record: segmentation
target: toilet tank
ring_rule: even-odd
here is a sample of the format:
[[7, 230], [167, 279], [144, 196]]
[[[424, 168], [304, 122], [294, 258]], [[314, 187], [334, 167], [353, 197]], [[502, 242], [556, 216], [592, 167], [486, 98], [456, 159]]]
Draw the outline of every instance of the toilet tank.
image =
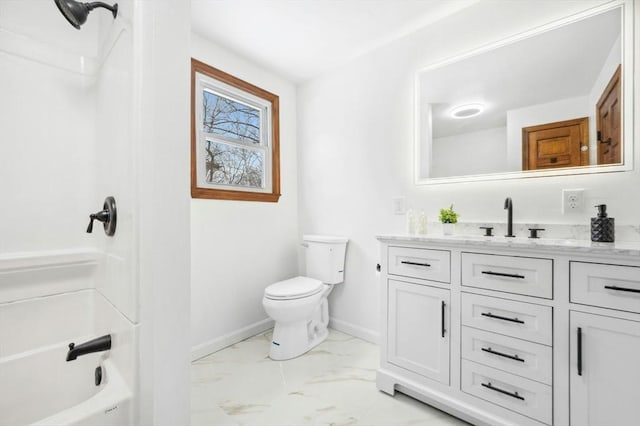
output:
[[348, 239], [344, 237], [312, 235], [303, 235], [303, 245], [305, 248], [306, 270], [305, 275], [311, 278], [317, 279], [327, 284], [335, 284], [342, 283], [344, 279], [344, 270], [346, 250]]

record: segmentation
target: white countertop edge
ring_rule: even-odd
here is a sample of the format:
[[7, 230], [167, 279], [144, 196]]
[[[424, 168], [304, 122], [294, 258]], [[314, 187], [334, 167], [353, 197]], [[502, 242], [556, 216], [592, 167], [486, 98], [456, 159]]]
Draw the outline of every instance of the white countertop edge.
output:
[[374, 237], [380, 241], [387, 242], [398, 241], [435, 244], [481, 246], [486, 247], [548, 250], [577, 253], [614, 254], [640, 257], [640, 242], [595, 243], [588, 240], [554, 239], [548, 238], [531, 239], [524, 237], [507, 238], [500, 236], [489, 237], [477, 236], [453, 235], [449, 236], [432, 234], [420, 235], [398, 234], [379, 234]]

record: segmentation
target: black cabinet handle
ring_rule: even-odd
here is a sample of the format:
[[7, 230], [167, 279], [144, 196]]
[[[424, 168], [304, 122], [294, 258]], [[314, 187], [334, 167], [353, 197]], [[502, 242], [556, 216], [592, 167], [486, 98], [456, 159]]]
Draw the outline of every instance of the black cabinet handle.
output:
[[604, 286], [605, 289], [609, 289], [612, 290], [625, 292], [640, 293], [640, 289], [635, 289], [622, 287], [614, 286]]
[[491, 347], [486, 348], [481, 348], [481, 350], [495, 355], [503, 357], [522, 362], [526, 361], [522, 358], [521, 358], [516, 355], [511, 355], [500, 352], [494, 350], [493, 351]]
[[446, 331], [445, 326], [445, 305], [446, 307], [445, 301], [442, 301], [441, 304], [441, 337], [444, 338], [445, 336]]
[[483, 274], [495, 276], [505, 277], [523, 279], [525, 278], [525, 276], [517, 274], [510, 274], [497, 272], [489, 271], [482, 271], [481, 273]]
[[582, 377], [582, 331], [581, 327], [577, 327], [577, 365], [578, 375]]
[[517, 318], [510, 318], [493, 314], [489, 312], [487, 313], [484, 312], [480, 315], [485, 316], [490, 318], [497, 319], [512, 322], [523, 324], [525, 323], [524, 321]]
[[514, 393], [495, 387], [490, 382], [486, 383], [481, 383], [481, 385], [487, 388], [492, 390], [512, 397], [521, 400], [525, 401], [525, 398], [519, 395], [518, 392], [514, 392]]
[[423, 263], [407, 261], [401, 261], [402, 264], [420, 266], [427, 267], [431, 267], [431, 265], [427, 263]]

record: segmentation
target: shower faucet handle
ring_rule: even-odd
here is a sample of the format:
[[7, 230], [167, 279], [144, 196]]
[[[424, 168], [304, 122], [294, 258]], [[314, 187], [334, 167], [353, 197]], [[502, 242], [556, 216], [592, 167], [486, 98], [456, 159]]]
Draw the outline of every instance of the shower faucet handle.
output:
[[90, 214], [90, 221], [86, 232], [88, 233], [92, 233], [93, 229], [93, 224], [94, 220], [97, 220], [104, 223], [108, 221], [109, 219], [109, 213], [106, 209], [96, 213]]
[[114, 197], [110, 196], [105, 199], [103, 206], [103, 210], [96, 213], [90, 214], [90, 221], [86, 231], [88, 233], [92, 233], [94, 220], [97, 220], [103, 223], [104, 230], [107, 236], [113, 236], [115, 232], [117, 220], [117, 213], [115, 201]]

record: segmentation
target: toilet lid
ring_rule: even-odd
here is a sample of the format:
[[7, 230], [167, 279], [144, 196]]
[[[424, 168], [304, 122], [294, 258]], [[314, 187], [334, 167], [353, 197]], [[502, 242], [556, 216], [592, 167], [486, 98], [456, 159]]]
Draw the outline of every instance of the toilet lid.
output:
[[278, 282], [268, 286], [265, 290], [265, 297], [272, 299], [291, 299], [304, 297], [313, 295], [321, 291], [323, 287], [323, 283], [318, 280], [301, 276]]

